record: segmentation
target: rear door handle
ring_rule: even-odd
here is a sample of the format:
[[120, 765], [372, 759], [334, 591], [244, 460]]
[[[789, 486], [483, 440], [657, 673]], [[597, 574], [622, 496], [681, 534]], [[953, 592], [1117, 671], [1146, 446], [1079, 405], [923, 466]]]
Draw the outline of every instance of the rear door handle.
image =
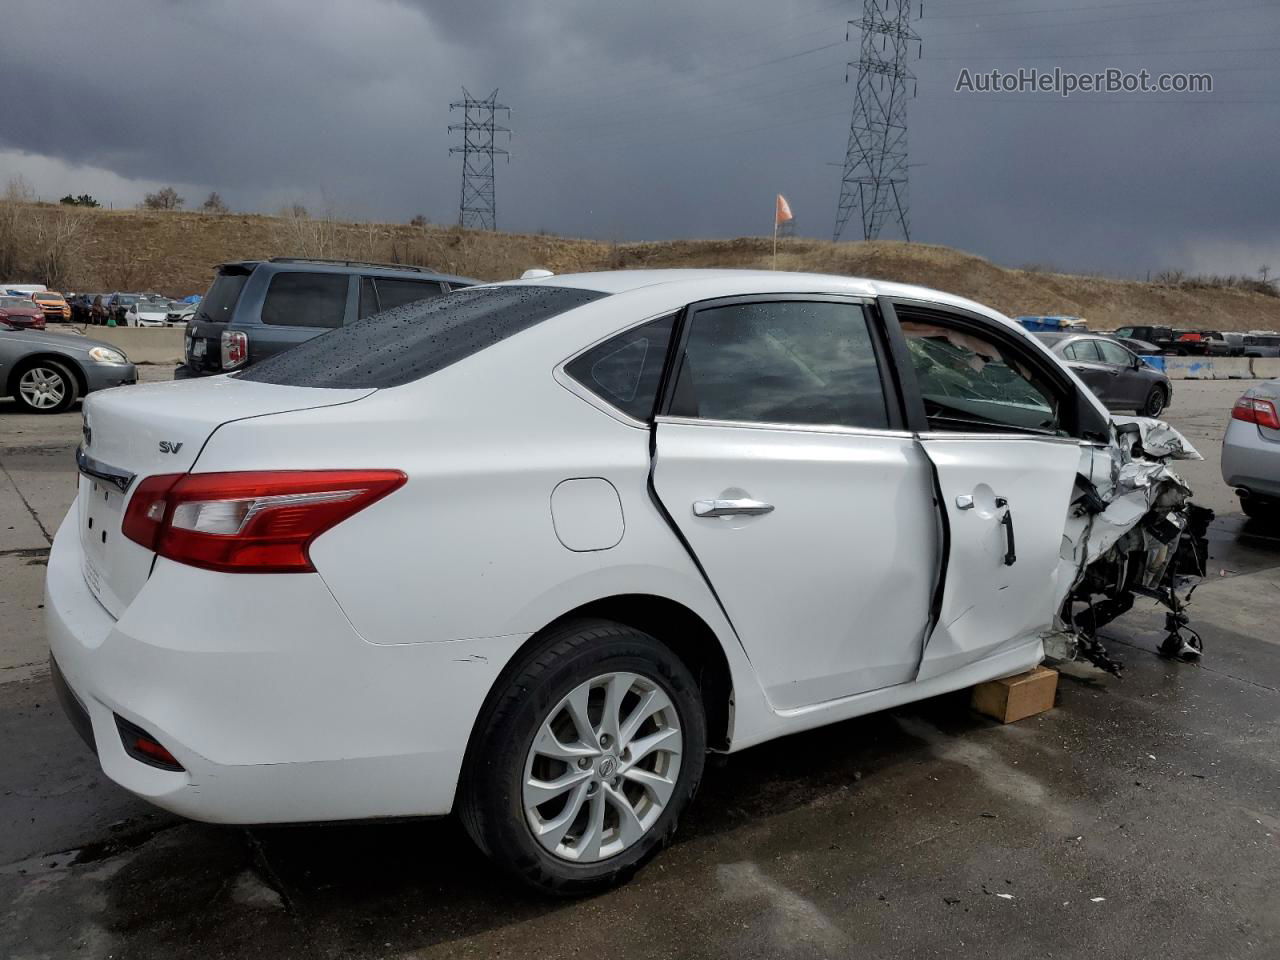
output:
[[701, 518], [708, 518], [734, 516], [754, 516], [768, 514], [774, 510], [774, 505], [757, 500], [745, 499], [718, 499], [698, 500], [693, 503], [693, 511], [695, 516]]

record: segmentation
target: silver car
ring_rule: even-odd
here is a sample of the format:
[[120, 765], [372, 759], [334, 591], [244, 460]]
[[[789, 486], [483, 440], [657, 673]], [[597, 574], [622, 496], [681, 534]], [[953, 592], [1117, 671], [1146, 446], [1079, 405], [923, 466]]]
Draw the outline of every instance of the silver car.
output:
[[80, 397], [92, 391], [133, 383], [137, 380], [136, 368], [120, 349], [104, 342], [76, 335], [16, 329], [0, 322], [0, 396], [12, 397], [25, 413], [57, 413], [66, 410]]
[[1223, 444], [1221, 465], [1223, 480], [1237, 491], [1244, 514], [1250, 517], [1274, 519], [1280, 517], [1280, 380], [1270, 380], [1252, 387], [1238, 400], [1232, 410]]

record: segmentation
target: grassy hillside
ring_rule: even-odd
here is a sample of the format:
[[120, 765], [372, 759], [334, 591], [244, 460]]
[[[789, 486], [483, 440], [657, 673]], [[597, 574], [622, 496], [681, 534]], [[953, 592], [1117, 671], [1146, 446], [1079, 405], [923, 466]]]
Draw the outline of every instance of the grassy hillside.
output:
[[[204, 292], [216, 262], [281, 255], [335, 257], [415, 263], [482, 279], [510, 279], [533, 265], [561, 272], [652, 267], [769, 268], [771, 243], [767, 238], [616, 244], [553, 236], [474, 232], [451, 227], [343, 223], [327, 219], [97, 210], [85, 211], [74, 252], [69, 255], [67, 286], [73, 289], [154, 290], [176, 295]], [[1156, 284], [999, 267], [978, 257], [944, 247], [886, 242], [835, 244], [791, 238], [780, 245], [778, 268], [878, 278], [921, 284], [967, 296], [1008, 313], [1068, 313], [1086, 317], [1096, 330], [1128, 323], [1166, 323], [1183, 328], [1280, 329], [1280, 298], [1229, 287], [1212, 287], [1190, 282]], [[58, 208], [43, 208], [32, 213], [48, 219], [60, 215]]]

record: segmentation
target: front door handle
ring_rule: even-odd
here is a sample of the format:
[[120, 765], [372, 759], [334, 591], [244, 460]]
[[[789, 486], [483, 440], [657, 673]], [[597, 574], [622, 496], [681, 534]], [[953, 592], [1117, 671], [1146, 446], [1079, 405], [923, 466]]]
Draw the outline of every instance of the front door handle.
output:
[[693, 512], [696, 517], [705, 518], [736, 516], [755, 516], [767, 514], [774, 510], [774, 505], [757, 500], [745, 499], [720, 499], [698, 500], [693, 503]]
[[1011, 566], [1016, 562], [1015, 540], [1014, 529], [1011, 510], [1008, 506], [1007, 498], [996, 497], [996, 505], [1004, 509], [1004, 513], [1000, 521], [1006, 536], [1006, 551], [1003, 561], [1004, 565]]

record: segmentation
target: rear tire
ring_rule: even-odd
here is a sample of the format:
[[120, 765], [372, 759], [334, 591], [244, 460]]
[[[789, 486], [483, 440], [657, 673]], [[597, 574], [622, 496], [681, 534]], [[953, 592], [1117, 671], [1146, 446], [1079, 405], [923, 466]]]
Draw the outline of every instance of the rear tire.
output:
[[1252, 496], [1240, 495], [1240, 503], [1242, 512], [1248, 517], [1256, 520], [1274, 522], [1280, 518], [1280, 503], [1271, 499]]
[[1166, 391], [1162, 386], [1157, 385], [1152, 387], [1141, 412], [1143, 416], [1156, 418], [1164, 411], [1168, 399]]
[[15, 378], [14, 398], [25, 412], [40, 414], [53, 414], [65, 411], [75, 402], [78, 394], [77, 381], [69, 369], [62, 363], [46, 360], [38, 360], [19, 368]]
[[706, 717], [696, 683], [685, 664], [664, 644], [639, 630], [607, 620], [578, 620], [555, 629], [502, 679], [478, 720], [460, 790], [459, 812], [464, 826], [479, 848], [509, 873], [542, 892], [564, 896], [589, 895], [623, 882], [667, 843], [702, 777], [706, 746]]

